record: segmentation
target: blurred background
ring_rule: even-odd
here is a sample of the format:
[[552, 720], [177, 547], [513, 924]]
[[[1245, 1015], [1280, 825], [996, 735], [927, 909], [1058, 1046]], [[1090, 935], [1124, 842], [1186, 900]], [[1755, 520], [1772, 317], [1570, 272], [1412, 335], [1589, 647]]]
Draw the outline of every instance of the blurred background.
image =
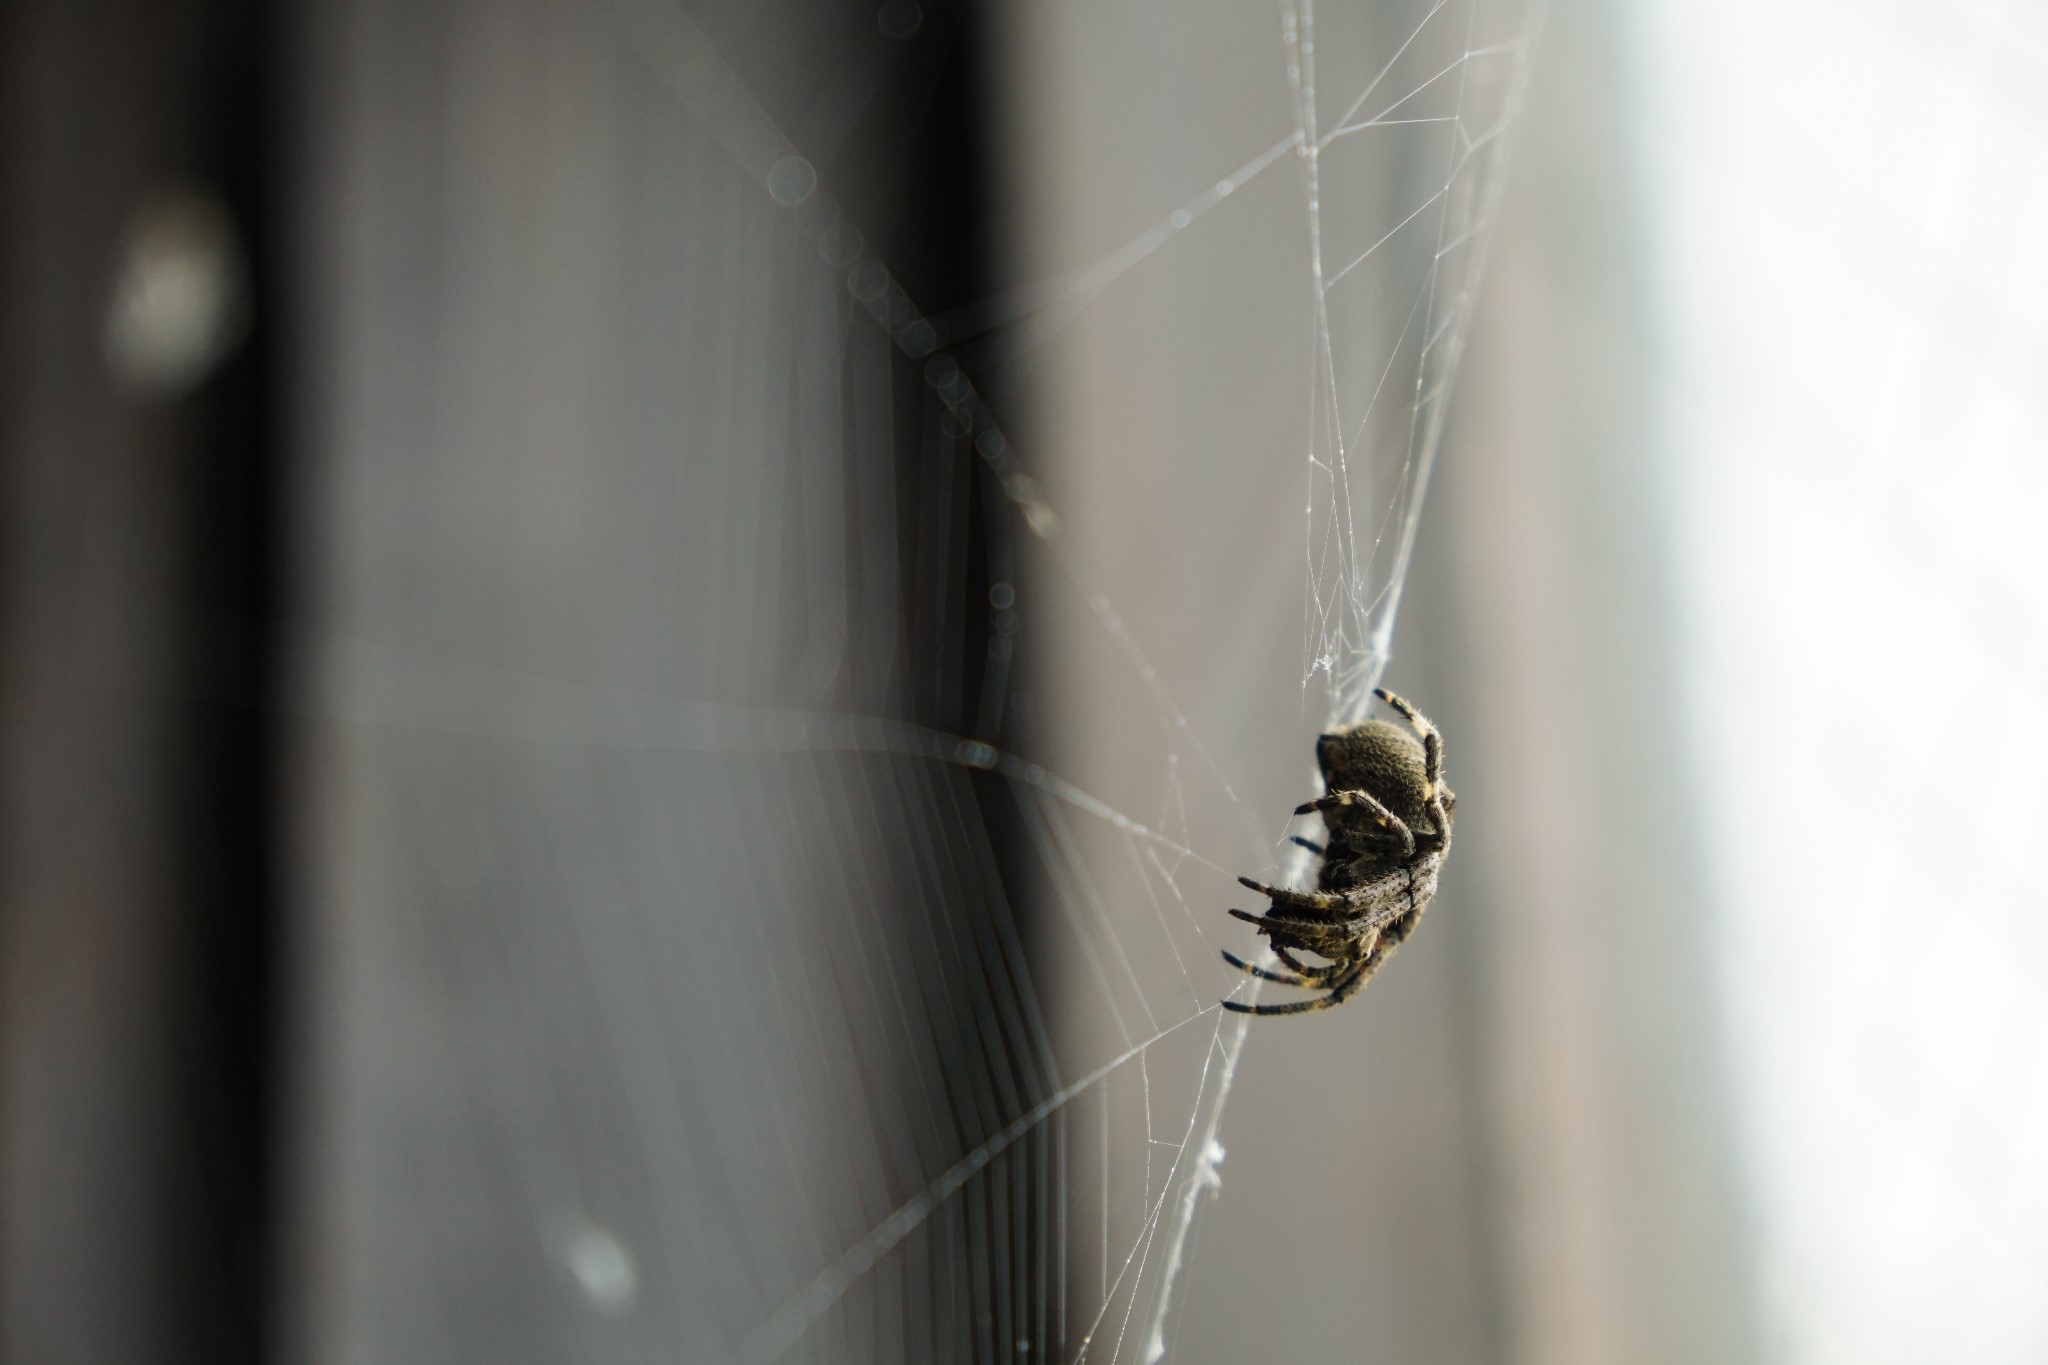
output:
[[[9, 1361], [835, 1361], [2032, 1362], [2048, 1351], [2048, 553], [2033, 524], [2048, 507], [2048, 21], [2028, 5], [1409, 0], [1357, 5], [730, 0], [24, 0], [3, 14], [0, 441], [0, 1358]], [[1314, 738], [1383, 681], [1443, 727], [1461, 824], [1435, 907], [1399, 960], [1338, 1011], [1245, 1022], [1240, 875], [1308, 880]]]

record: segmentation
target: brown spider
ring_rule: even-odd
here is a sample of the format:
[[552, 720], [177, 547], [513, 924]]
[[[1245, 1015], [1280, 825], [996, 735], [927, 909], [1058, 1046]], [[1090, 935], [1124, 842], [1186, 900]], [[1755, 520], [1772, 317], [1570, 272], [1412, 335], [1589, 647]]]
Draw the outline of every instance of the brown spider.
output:
[[[1252, 976], [1290, 986], [1328, 991], [1317, 998], [1281, 1004], [1249, 1005], [1225, 999], [1226, 1009], [1260, 1015], [1290, 1014], [1330, 1008], [1354, 996], [1412, 932], [1437, 888], [1439, 871], [1450, 843], [1455, 796], [1443, 783], [1443, 740], [1433, 725], [1404, 699], [1381, 688], [1375, 694], [1405, 719], [1415, 735], [1388, 721], [1370, 720], [1321, 736], [1316, 750], [1328, 795], [1297, 808], [1296, 815], [1324, 812], [1327, 846], [1296, 837], [1295, 841], [1322, 858], [1316, 892], [1284, 889], [1241, 877], [1242, 884], [1270, 898], [1269, 913], [1264, 918], [1235, 908], [1228, 913], [1255, 925], [1294, 974], [1267, 971], [1224, 950], [1224, 960]], [[1328, 959], [1328, 966], [1309, 966], [1293, 954], [1304, 950]]]

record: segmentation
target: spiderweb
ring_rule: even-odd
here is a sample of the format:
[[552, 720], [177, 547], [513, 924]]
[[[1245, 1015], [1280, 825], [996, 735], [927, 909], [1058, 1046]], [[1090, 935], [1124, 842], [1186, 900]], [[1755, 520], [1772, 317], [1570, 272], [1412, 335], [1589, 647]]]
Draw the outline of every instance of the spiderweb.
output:
[[[1260, 42], [1228, 58], [1186, 16], [1111, 14], [1141, 52], [1167, 32], [1185, 60], [1227, 64], [1176, 87], [1157, 123], [1121, 114], [1110, 140], [1159, 132], [1127, 194], [1047, 216], [1042, 282], [950, 314], [927, 314], [705, 27], [661, 0], [624, 0], [589, 52], [627, 51], [624, 103], [670, 113], [651, 146], [577, 157], [582, 183], [527, 227], [538, 251], [622, 255], [631, 299], [671, 343], [616, 373], [593, 365], [618, 288], [595, 264], [516, 303], [465, 295], [522, 388], [477, 404], [408, 405], [396, 374], [342, 427], [336, 573], [322, 630], [321, 752], [349, 779], [328, 851], [331, 937], [375, 986], [336, 989], [324, 1192], [348, 1291], [306, 1309], [310, 1335], [512, 1360], [630, 1351], [690, 1360], [1157, 1359], [1171, 1352], [1202, 1206], [1221, 1184], [1228, 1102], [1250, 1031], [1216, 1002], [1256, 988], [1217, 962], [1238, 873], [1299, 878], [1306, 858], [1285, 840], [1316, 730], [1362, 714], [1384, 667], [1485, 247], [1535, 11], [1506, 0], [1450, 0], [1332, 16], [1303, 1], [1261, 15]], [[398, 481], [433, 541], [351, 528], [349, 507]], [[1247, 93], [1219, 144], [1173, 130], [1216, 79]], [[540, 93], [531, 136], [605, 147], [600, 137]], [[1193, 339], [1256, 341], [1212, 383], [1193, 368]], [[368, 1217], [376, 1189], [412, 1191], [426, 1216]], [[891, 453], [909, 423], [932, 455], [912, 476]], [[1251, 277], [1257, 316], [1232, 311], [1233, 274]], [[879, 28], [915, 28], [918, 10], [891, 4]], [[420, 600], [424, 558], [451, 600]]]

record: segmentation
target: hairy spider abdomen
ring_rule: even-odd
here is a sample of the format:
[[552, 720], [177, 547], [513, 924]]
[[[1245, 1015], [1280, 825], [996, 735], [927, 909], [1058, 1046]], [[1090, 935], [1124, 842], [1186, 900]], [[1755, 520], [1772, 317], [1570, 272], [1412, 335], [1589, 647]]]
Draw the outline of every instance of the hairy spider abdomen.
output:
[[[1363, 790], [1372, 793], [1419, 836], [1435, 828], [1430, 811], [1426, 753], [1423, 744], [1403, 727], [1375, 718], [1322, 735], [1317, 743], [1317, 757], [1328, 791]], [[1343, 811], [1329, 812], [1333, 826], [1342, 819]]]
[[[1224, 960], [1246, 974], [1286, 985], [1328, 992], [1319, 998], [1280, 1004], [1249, 1005], [1226, 999], [1225, 1008], [1264, 1015], [1289, 1014], [1332, 1007], [1355, 995], [1413, 930], [1436, 891], [1439, 871], [1450, 844], [1455, 798], [1443, 781], [1444, 746], [1440, 732], [1409, 703], [1382, 688], [1374, 692], [1407, 722], [1409, 729], [1381, 720], [1367, 720], [1320, 736], [1316, 750], [1327, 794], [1296, 809], [1298, 816], [1321, 812], [1328, 833], [1322, 845], [1296, 838], [1321, 856], [1315, 893], [1296, 891], [1245, 878], [1239, 881], [1269, 897], [1273, 907], [1265, 917], [1233, 908], [1231, 915], [1256, 925], [1289, 972], [1274, 972], [1225, 951]], [[1324, 967], [1302, 961], [1297, 951], [1327, 958]]]

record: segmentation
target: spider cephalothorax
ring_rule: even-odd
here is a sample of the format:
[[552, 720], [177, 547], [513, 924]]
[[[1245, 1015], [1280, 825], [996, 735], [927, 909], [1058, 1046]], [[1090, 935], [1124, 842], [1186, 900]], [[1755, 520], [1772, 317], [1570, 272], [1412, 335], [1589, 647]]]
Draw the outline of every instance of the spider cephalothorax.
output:
[[[1405, 719], [1414, 732], [1386, 721], [1370, 720], [1323, 735], [1316, 749], [1328, 795], [1297, 808], [1296, 814], [1323, 813], [1327, 830], [1325, 845], [1295, 840], [1322, 858], [1316, 892], [1294, 891], [1240, 878], [1241, 883], [1271, 899], [1265, 917], [1232, 908], [1231, 914], [1256, 925], [1292, 974], [1267, 971], [1225, 951], [1228, 963], [1263, 980], [1327, 992], [1314, 999], [1274, 1005], [1247, 1005], [1226, 999], [1225, 1008], [1262, 1015], [1297, 1013], [1332, 1007], [1354, 996], [1412, 931], [1437, 888], [1438, 873], [1450, 843], [1455, 796], [1443, 783], [1443, 742], [1435, 727], [1406, 701], [1382, 688], [1375, 694]], [[1326, 958], [1327, 966], [1308, 965], [1294, 955], [1302, 950]]]

